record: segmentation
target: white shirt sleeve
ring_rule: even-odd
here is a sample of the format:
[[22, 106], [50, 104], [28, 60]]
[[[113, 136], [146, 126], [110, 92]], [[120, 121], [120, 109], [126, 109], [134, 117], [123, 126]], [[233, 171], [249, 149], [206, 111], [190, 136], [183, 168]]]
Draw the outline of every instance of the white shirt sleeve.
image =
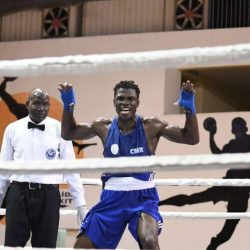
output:
[[[0, 157], [1, 161], [5, 161], [12, 160], [13, 158], [13, 148], [11, 145], [11, 141], [9, 135], [10, 132], [9, 127], [5, 130], [4, 134], [1, 148], [1, 152]], [[0, 177], [0, 206], [1, 206], [6, 193], [7, 189], [10, 184], [9, 178], [10, 174], [1, 174]]]
[[13, 133], [10, 126], [9, 126], [5, 129], [2, 142], [1, 151], [1, 160], [4, 161], [13, 160], [14, 149], [13, 149], [11, 137], [11, 133]]
[[10, 182], [8, 176], [4, 175], [1, 175], [0, 178], [0, 208], [1, 206], [6, 193], [7, 189], [10, 184]]
[[[65, 181], [67, 182], [69, 186], [69, 190], [73, 198], [74, 202], [74, 204], [76, 208], [80, 206], [86, 205], [84, 188], [81, 182], [80, 175], [79, 173], [65, 173], [64, 176]], [[72, 143], [71, 141], [64, 141], [64, 139], [61, 143], [61, 148], [60, 152], [61, 156], [61, 159], [66, 159], [70, 160], [71, 159], [75, 159], [75, 155]]]
[[84, 188], [83, 187], [82, 182], [81, 184], [80, 174], [76, 173], [67, 173], [63, 175], [66, 181], [69, 185], [69, 190], [73, 198], [74, 202], [74, 204], [76, 208], [80, 206], [86, 205]]

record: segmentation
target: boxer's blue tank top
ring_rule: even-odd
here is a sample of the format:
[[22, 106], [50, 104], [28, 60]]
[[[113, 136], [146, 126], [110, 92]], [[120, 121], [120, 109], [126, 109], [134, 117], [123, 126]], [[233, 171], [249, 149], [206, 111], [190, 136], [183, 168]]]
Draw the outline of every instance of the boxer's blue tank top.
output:
[[[148, 156], [152, 155], [149, 150], [147, 143], [144, 128], [140, 116], [136, 115], [136, 125], [133, 131], [127, 134], [120, 132], [118, 125], [118, 121], [117, 117], [114, 118], [108, 132], [107, 138], [104, 147], [104, 151], [103, 153], [104, 157], [125, 157]], [[109, 178], [114, 177], [134, 177], [134, 178], [146, 181], [150, 180], [154, 177], [152, 172], [141, 172], [137, 173], [104, 173], [101, 178], [105, 183]]]

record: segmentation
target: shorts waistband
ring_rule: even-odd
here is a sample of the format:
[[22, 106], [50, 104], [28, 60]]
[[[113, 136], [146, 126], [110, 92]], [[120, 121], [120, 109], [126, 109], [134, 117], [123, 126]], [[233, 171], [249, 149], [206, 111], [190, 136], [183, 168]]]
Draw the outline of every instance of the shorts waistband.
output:
[[104, 189], [108, 190], [121, 191], [143, 190], [144, 189], [154, 188], [155, 187], [154, 180], [144, 181], [131, 177], [111, 177], [105, 184], [105, 185]]
[[14, 181], [10, 183], [12, 184], [11, 185], [25, 188], [32, 189], [48, 189], [57, 188], [60, 186], [57, 184], [43, 184], [39, 183], [27, 182], [20, 182]]

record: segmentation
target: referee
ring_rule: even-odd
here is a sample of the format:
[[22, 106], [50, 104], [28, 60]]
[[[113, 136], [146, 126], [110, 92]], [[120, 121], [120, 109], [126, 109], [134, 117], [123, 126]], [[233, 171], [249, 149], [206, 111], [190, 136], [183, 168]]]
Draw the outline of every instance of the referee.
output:
[[[8, 186], [10, 186], [7, 199], [6, 216], [5, 246], [14, 247], [24, 247], [31, 236], [31, 247], [55, 248], [56, 244], [59, 222], [60, 200], [59, 183], [67, 182], [70, 187], [70, 191], [75, 203], [77, 210], [78, 222], [85, 218], [86, 206], [83, 187], [81, 183], [79, 174], [65, 174], [61, 173], [55, 174], [14, 174], [8, 175], [0, 176], [0, 206], [4, 198]], [[16, 161], [27, 161], [32, 160], [49, 161], [61, 159], [75, 159], [73, 147], [71, 141], [66, 141], [61, 138], [61, 126], [60, 122], [52, 118], [48, 117], [48, 113], [50, 105], [48, 93], [40, 89], [35, 89], [31, 91], [26, 104], [29, 115], [8, 125], [5, 130], [1, 150], [1, 161], [7, 161], [11, 160]]]

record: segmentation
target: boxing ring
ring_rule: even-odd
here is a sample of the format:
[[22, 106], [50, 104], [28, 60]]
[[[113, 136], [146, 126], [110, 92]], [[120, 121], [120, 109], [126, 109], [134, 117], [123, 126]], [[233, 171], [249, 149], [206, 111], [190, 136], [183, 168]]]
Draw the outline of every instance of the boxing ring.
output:
[[[205, 67], [208, 65], [228, 65], [229, 62], [234, 62], [229, 65], [236, 64], [250, 64], [250, 44], [239, 44], [237, 45], [211, 47], [182, 49], [159, 51], [94, 55], [82, 55], [58, 57], [50, 57], [16, 60], [10, 60], [0, 61], [0, 75], [5, 76], [29, 76], [71, 74], [84, 74], [100, 72], [109, 72], [119, 70], [141, 69], [158, 68], [162, 69], [177, 68], [179, 69], [191, 67]], [[247, 169], [250, 165], [250, 153], [243, 154], [201, 155], [181, 155], [163, 156], [141, 157], [137, 158], [129, 157], [122, 157], [118, 160], [114, 158], [88, 158], [71, 161], [67, 160], [61, 161], [46, 161], [46, 163], [37, 161], [21, 162], [0, 162], [0, 175], [12, 173], [35, 173], [78, 172], [82, 174], [86, 173], [121, 172], [153, 171], [156, 173], [155, 186], [233, 186], [237, 187], [250, 186], [250, 179], [201, 179], [197, 178], [173, 179], [157, 179], [157, 171], [207, 170]], [[250, 213], [198, 212], [160, 212], [164, 219], [250, 219]], [[101, 181], [98, 179], [84, 179], [82, 181], [83, 185], [101, 186]], [[61, 216], [70, 215], [76, 215], [76, 210], [60, 210]], [[5, 215], [5, 210], [0, 208], [0, 215]], [[0, 249], [5, 249], [1, 245]], [[61, 248], [66, 250], [71, 248]]]
[[[200, 170], [204, 170], [209, 168], [209, 170], [220, 169], [240, 169], [249, 168], [250, 162], [250, 153], [236, 153], [238, 154], [204, 155], [165, 156], [137, 157], [120, 157], [118, 161], [116, 158], [89, 158], [77, 160], [50, 161], [42, 162], [37, 161], [21, 162], [23, 161], [15, 162], [0, 162], [0, 174], [7, 174], [12, 172], [25, 174], [26, 173], [37, 173], [75, 172], [84, 173], [119, 172], [128, 172], [153, 171], [157, 173], [157, 171]], [[158, 186], [238, 186], [250, 186], [250, 179], [204, 179], [187, 178], [183, 179], [155, 179], [155, 185]], [[160, 212], [164, 219], [174, 219], [250, 219], [250, 212], [240, 213], [210, 212]], [[102, 182], [98, 179], [91, 179], [81, 178], [83, 185], [88, 185], [101, 186]], [[61, 210], [61, 215], [76, 215], [76, 210]], [[2, 209], [0, 211], [0, 215], [4, 215], [6, 210]]]
[[[169, 173], [175, 171], [209, 170], [228, 169], [248, 169], [250, 164], [250, 153], [241, 153], [243, 154], [199, 155], [185, 155], [138, 157], [105, 158], [89, 158], [74, 160], [63, 160], [42, 162], [38, 161], [18, 162], [14, 161], [4, 162], [0, 162], [0, 175], [12, 173], [12, 172], [25, 174], [26, 173], [35, 173], [78, 172], [82, 174], [92, 173], [113, 172], [118, 172], [145, 171], [149, 170], [155, 172], [157, 178], [157, 171]], [[238, 186], [250, 186], [250, 179], [209, 179], [181, 178], [179, 179], [155, 179], [156, 186]], [[213, 220], [218, 219], [250, 219], [250, 212], [235, 213], [221, 212], [163, 212], [160, 208], [160, 212], [164, 220], [177, 220], [188, 219], [189, 222], [199, 219]], [[90, 179], [82, 178], [83, 185], [94, 186], [101, 186], [101, 179]], [[76, 210], [66, 210], [60, 209], [61, 217], [71, 215], [76, 216]], [[67, 231], [59, 231], [58, 238], [65, 242]], [[15, 250], [15, 248], [7, 248], [0, 245], [0, 249], [4, 250], [8, 249]], [[5, 210], [1, 208], [0, 214], [5, 215]], [[60, 250], [67, 250], [67, 248], [56, 247]], [[24, 247], [29, 249], [31, 247]], [[40, 248], [36, 250], [42, 250]]]

